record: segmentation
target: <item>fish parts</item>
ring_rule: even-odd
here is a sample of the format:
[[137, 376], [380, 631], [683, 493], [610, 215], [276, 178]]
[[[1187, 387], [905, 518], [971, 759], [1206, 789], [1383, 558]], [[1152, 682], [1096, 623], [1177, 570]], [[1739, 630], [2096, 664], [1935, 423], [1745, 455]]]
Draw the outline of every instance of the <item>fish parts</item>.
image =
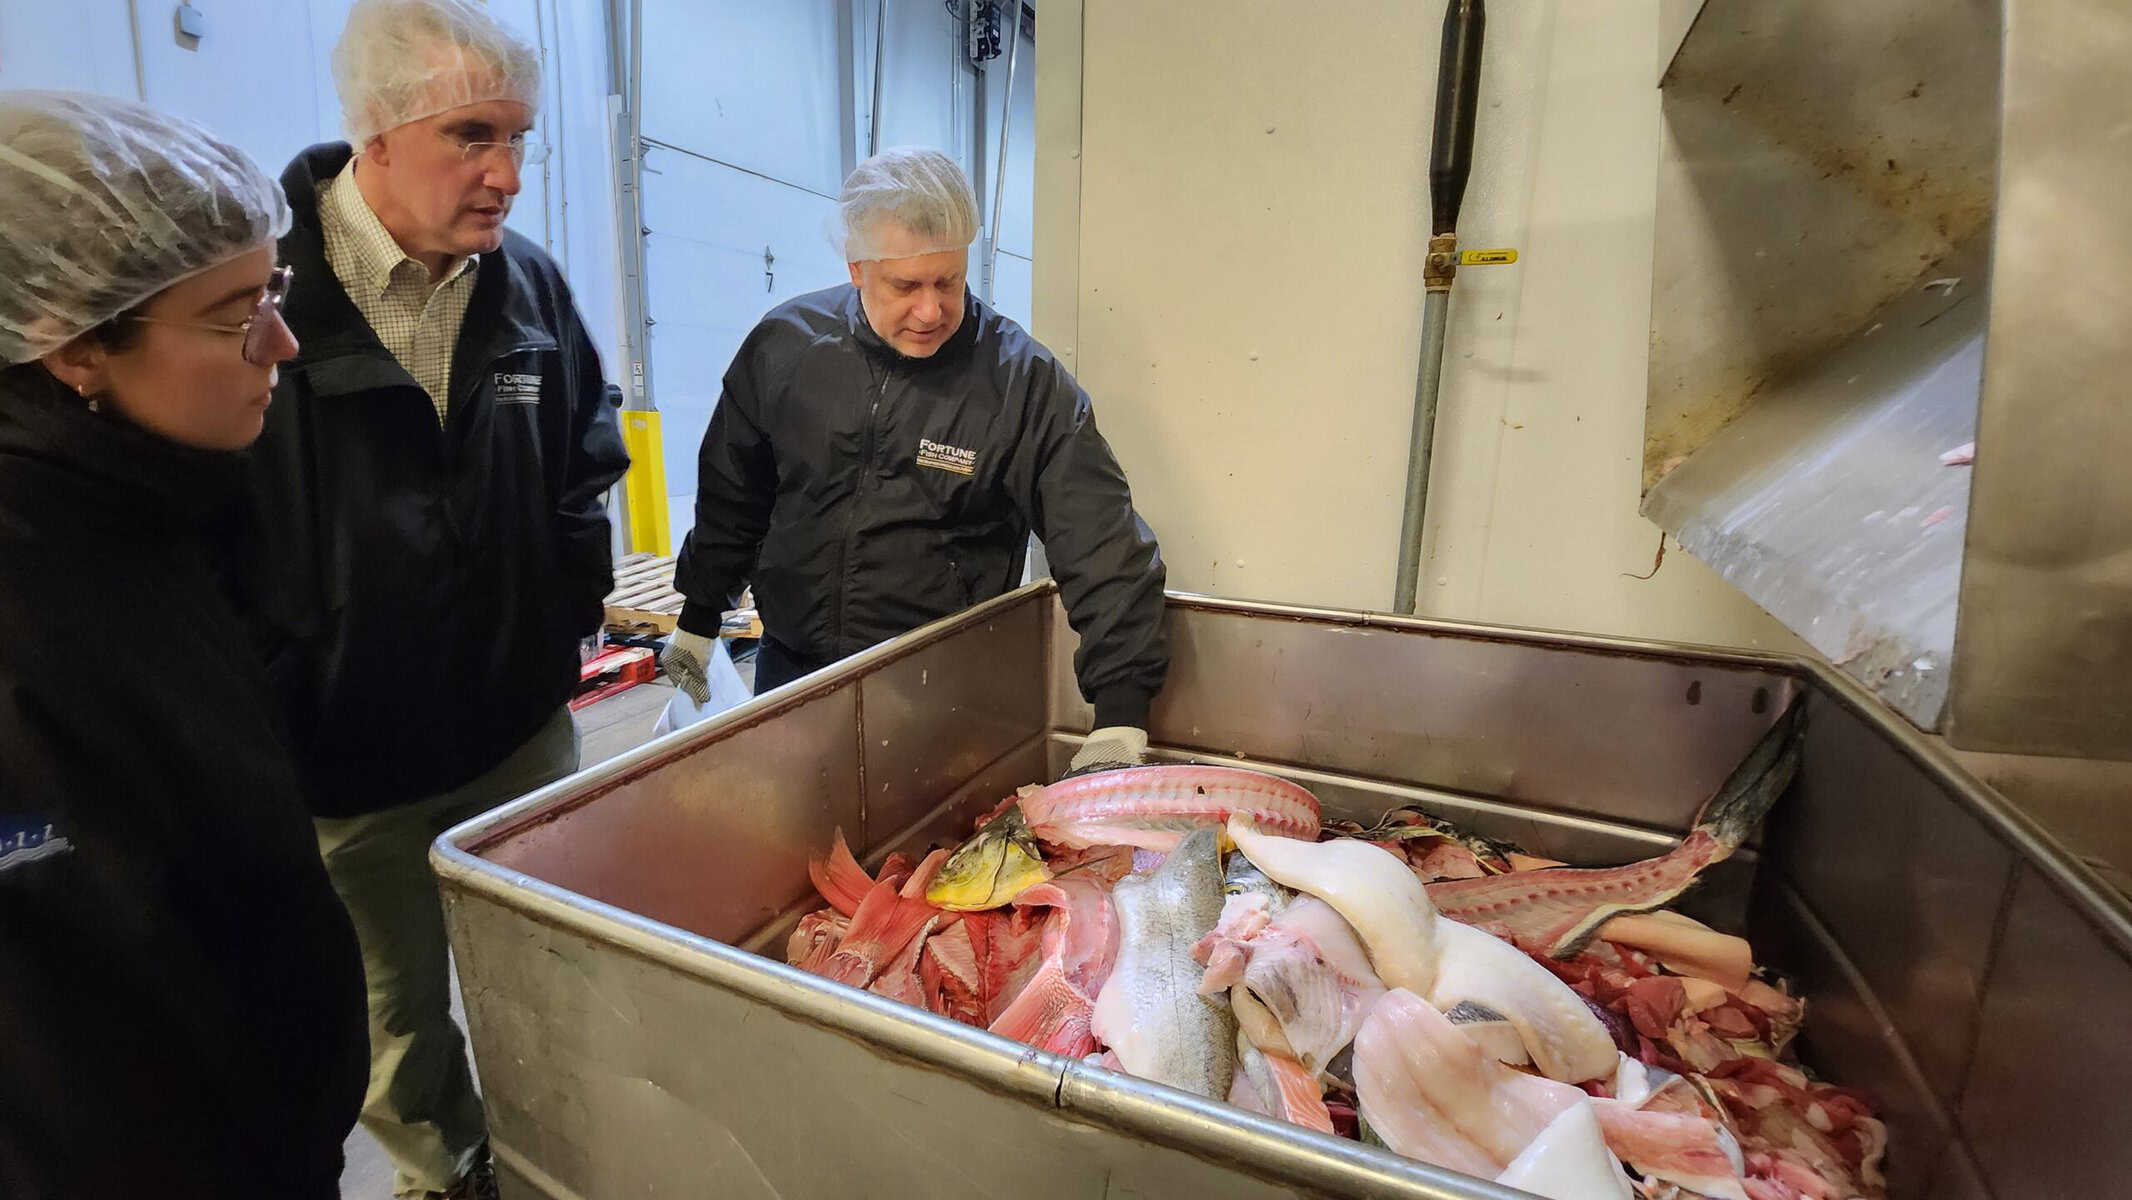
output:
[[1701, 871], [1733, 854], [1797, 774], [1803, 740], [1804, 706], [1795, 703], [1763, 736], [1705, 808], [1704, 819], [1670, 853], [1625, 866], [1598, 869], [1555, 867], [1429, 884], [1427, 892], [1438, 913], [1455, 920], [1495, 931], [1552, 958], [1570, 958], [1585, 948], [1607, 921], [1619, 915], [1649, 912], [1668, 904], [1692, 884]]
[[1264, 1051], [1240, 1033], [1237, 1043], [1238, 1064], [1228, 1101], [1241, 1108], [1331, 1135], [1336, 1131], [1317, 1076], [1295, 1060], [1277, 1052]]
[[1617, 1047], [1606, 1026], [1577, 993], [1520, 949], [1482, 930], [1452, 922], [1443, 922], [1437, 932], [1439, 954], [1430, 1003], [1444, 1010], [1471, 1003], [1500, 1015], [1514, 1028], [1538, 1071], [1553, 1080], [1572, 1084], [1612, 1073], [1617, 1061]]
[[1496, 1181], [1553, 1200], [1633, 1200], [1635, 1190], [1603, 1134], [1596, 1103], [1586, 1101], [1572, 1104], [1559, 1115], [1507, 1165]]
[[1314, 842], [1262, 830], [1243, 817], [1233, 817], [1227, 826], [1230, 839], [1260, 871], [1284, 886], [1320, 898], [1345, 919], [1366, 946], [1376, 975], [1387, 985], [1426, 995], [1435, 976], [1437, 915], [1422, 884], [1401, 859], [1376, 845], [1357, 841]]
[[1115, 1054], [1124, 1071], [1217, 1101], [1229, 1098], [1237, 1065], [1235, 1018], [1224, 1000], [1199, 995], [1200, 967], [1191, 954], [1193, 946], [1216, 924], [1223, 903], [1222, 872], [1215, 829], [1204, 827], [1184, 838], [1155, 872], [1122, 879], [1111, 892], [1119, 923], [1119, 948], [1115, 962], [1096, 999], [1091, 1030]]
[[1524, 1050], [1547, 1077], [1571, 1084], [1612, 1071], [1616, 1047], [1605, 1026], [1571, 989], [1515, 947], [1480, 930], [1439, 919], [1420, 880], [1400, 857], [1372, 843], [1350, 840], [1313, 843], [1259, 833], [1234, 820], [1229, 835], [1241, 852], [1275, 881], [1323, 900], [1351, 925], [1367, 948], [1370, 965], [1381, 982], [1446, 1009], [1470, 1002], [1503, 1017], [1518, 1031]]
[[1019, 907], [1050, 906], [1054, 911], [1044, 926], [1041, 960], [1033, 976], [990, 1025], [990, 1031], [1037, 1048], [1073, 1058], [1085, 1057], [1096, 1049], [1096, 1038], [1092, 1026], [1096, 998], [1110, 974], [1119, 949], [1119, 925], [1107, 885], [1095, 875], [1065, 875], [1026, 890], [1014, 903]]
[[[1301, 897], [1241, 938], [1224, 938], [1220, 927], [1195, 949], [1209, 964], [1200, 986], [1204, 994], [1233, 988], [1234, 1006], [1254, 1044], [1263, 1051], [1288, 1054], [1315, 1077], [1352, 1041], [1365, 1015], [1385, 991], [1355, 933], [1331, 906], [1313, 897]], [[1253, 1027], [1245, 1017], [1263, 1010], [1277, 1027], [1277, 1038]]]
[[[1498, 1062], [1428, 1002], [1410, 992], [1394, 988], [1375, 1004], [1356, 1037], [1354, 1062], [1355, 1080], [1364, 1120], [1395, 1152], [1484, 1179], [1497, 1179], [1567, 1110], [1590, 1101], [1578, 1087], [1521, 1073]], [[1578, 1195], [1608, 1195], [1612, 1182], [1595, 1168]], [[1614, 1169], [1610, 1156], [1598, 1160]]]
[[869, 889], [854, 910], [845, 936], [819, 972], [831, 980], [866, 989], [894, 966], [911, 977], [908, 986], [895, 988], [896, 999], [917, 995], [918, 950], [904, 953], [914, 940], [923, 943], [945, 914], [918, 898], [946, 857], [945, 851], [935, 851], [900, 885], [887, 873]]
[[1298, 838], [1315, 838], [1320, 827], [1318, 801], [1309, 791], [1287, 780], [1241, 768], [1193, 765], [1131, 767], [1099, 772], [1024, 791], [994, 815], [951, 856], [925, 897], [930, 904], [956, 911], [997, 907], [1048, 876], [1041, 845], [1080, 849], [1101, 846], [1126, 846], [1158, 852], [1172, 851], [1192, 830], [1243, 816], [1264, 830]]
[[1316, 838], [1320, 825], [1319, 803], [1309, 791], [1285, 779], [1234, 767], [1185, 765], [1136, 767], [1100, 772], [1065, 780], [1021, 797], [1018, 805], [1031, 830], [1045, 842], [1072, 848], [1118, 844], [1163, 852], [1172, 851], [1192, 831], [1241, 817], [1263, 831], [1298, 838]]
[[1627, 1160], [1648, 1178], [1658, 1178], [1716, 1200], [1749, 1200], [1739, 1152], [1721, 1123], [1700, 1113], [1657, 1108], [1658, 1091], [1646, 1094], [1642, 1103], [1590, 1098], [1579, 1088], [1522, 1073], [1500, 1064], [1434, 1007], [1407, 992], [1387, 992], [1366, 1020], [1356, 1042], [1356, 1083], [1364, 1118], [1392, 1149], [1405, 1155], [1563, 1200], [1628, 1196], [1620, 1163]]

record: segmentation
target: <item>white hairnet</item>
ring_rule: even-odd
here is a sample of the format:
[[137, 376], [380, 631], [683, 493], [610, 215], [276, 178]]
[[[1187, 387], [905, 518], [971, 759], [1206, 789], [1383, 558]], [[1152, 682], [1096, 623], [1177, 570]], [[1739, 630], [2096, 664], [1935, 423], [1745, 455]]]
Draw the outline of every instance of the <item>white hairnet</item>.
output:
[[279, 184], [239, 150], [190, 122], [128, 100], [68, 92], [0, 91], [0, 361], [11, 364], [34, 360], [183, 280], [272, 241], [288, 228], [290, 216]]
[[330, 59], [350, 140], [359, 149], [379, 133], [461, 106], [495, 100], [512, 100], [537, 109], [542, 84], [539, 49], [478, 4], [463, 0], [356, 0]]
[[965, 174], [954, 160], [935, 149], [892, 147], [860, 163], [845, 182], [838, 202], [845, 261], [856, 262], [910, 257], [966, 247], [976, 238], [979, 225], [974, 195]]

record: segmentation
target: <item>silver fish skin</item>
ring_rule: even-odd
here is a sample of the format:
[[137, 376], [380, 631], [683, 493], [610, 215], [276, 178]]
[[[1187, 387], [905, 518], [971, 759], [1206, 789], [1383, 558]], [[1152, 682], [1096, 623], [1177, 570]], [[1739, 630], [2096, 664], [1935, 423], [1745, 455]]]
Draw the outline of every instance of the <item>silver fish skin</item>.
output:
[[1206, 826], [1187, 836], [1156, 871], [1123, 879], [1112, 890], [1120, 925], [1119, 952], [1111, 973], [1098, 995], [1092, 1024], [1097, 1040], [1110, 1048], [1128, 1073], [1211, 1099], [1228, 1099], [1237, 1067], [1236, 1022], [1225, 996], [1202, 996], [1197, 992], [1204, 971], [1192, 954], [1192, 947], [1217, 923], [1224, 901], [1224, 886], [1216, 830]]
[[1230, 854], [1224, 872], [1224, 896], [1263, 895], [1267, 900], [1267, 916], [1277, 915], [1295, 898], [1295, 892], [1277, 883], [1251, 863], [1247, 857], [1240, 853]]

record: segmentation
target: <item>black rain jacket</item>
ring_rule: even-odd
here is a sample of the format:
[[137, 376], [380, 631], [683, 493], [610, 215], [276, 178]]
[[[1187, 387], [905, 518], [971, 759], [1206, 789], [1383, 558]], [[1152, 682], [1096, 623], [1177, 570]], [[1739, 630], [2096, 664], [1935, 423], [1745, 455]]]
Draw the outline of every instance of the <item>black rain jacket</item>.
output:
[[36, 365], [0, 372], [0, 776], [0, 1195], [15, 1200], [74, 1200], [81, 1197], [337, 1197], [343, 1142], [355, 1122], [369, 1074], [364, 978], [352, 925], [328, 880], [261, 668], [217, 581], [203, 524], [242, 493], [241, 459], [183, 448], [88, 407]]
[[901, 356], [870, 327], [856, 289], [846, 285], [795, 298], [771, 311], [747, 337], [729, 370], [700, 454], [695, 524], [680, 555], [675, 584], [687, 601], [681, 627], [714, 636], [720, 613], [751, 583], [767, 636], [802, 658], [832, 661], [1010, 590], [1020, 584], [1029, 535], [1040, 538], [1082, 645], [1075, 662], [1081, 691], [1096, 707], [1096, 725], [1144, 725], [1168, 669], [1163, 614], [1165, 572], [1154, 535], [1132, 506], [1126, 478], [1096, 426], [1089, 398], [1052, 354], [1011, 321], [968, 296], [963, 324], [932, 357]]
[[555, 264], [529, 241], [507, 230], [500, 251], [483, 255], [454, 357], [447, 421], [440, 427], [431, 399], [383, 345], [327, 265], [318, 213], [318, 184], [338, 175], [352, 153], [346, 144], [326, 144], [300, 154], [281, 179], [295, 219], [279, 250], [296, 275], [285, 315], [302, 346], [283, 368], [263, 436], [252, 451], [252, 520], [233, 547], [235, 591], [283, 704], [317, 814], [336, 817], [376, 811], [448, 791], [485, 773], [531, 737], [570, 698], [579, 677], [579, 640], [597, 631], [612, 582], [611, 541], [603, 495], [628, 468], [615, 409], [595, 350]]

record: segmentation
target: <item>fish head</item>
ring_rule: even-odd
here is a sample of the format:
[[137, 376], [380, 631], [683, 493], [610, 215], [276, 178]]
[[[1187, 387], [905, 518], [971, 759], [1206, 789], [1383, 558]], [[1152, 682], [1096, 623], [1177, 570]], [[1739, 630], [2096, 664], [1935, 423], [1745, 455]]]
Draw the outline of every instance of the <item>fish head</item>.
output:
[[[1222, 848], [1228, 855], [1224, 871], [1224, 896], [1261, 896], [1265, 898], [1265, 911], [1269, 917], [1282, 911], [1295, 893], [1282, 887], [1261, 871], [1243, 853], [1233, 852], [1228, 845]], [[1223, 842], [1228, 841], [1225, 828], [1221, 833]]]
[[1010, 808], [971, 837], [946, 860], [924, 894], [926, 902], [951, 911], [971, 911], [1000, 907], [1052, 875], [1028, 826], [1018, 809]]

